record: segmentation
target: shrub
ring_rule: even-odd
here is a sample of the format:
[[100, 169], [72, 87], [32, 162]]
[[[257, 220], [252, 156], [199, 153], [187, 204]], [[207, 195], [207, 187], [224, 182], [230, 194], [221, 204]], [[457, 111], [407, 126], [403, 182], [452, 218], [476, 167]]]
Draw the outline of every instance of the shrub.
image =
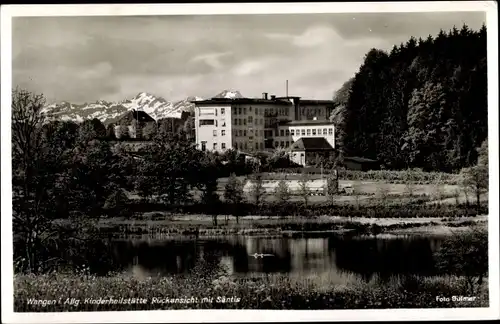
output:
[[290, 190], [286, 181], [282, 180], [280, 180], [275, 190], [275, 194], [278, 201], [280, 205], [282, 205], [288, 202], [290, 198], [291, 194], [290, 195]]
[[262, 175], [259, 173], [254, 176], [250, 187], [250, 194], [255, 204], [258, 205], [262, 202], [262, 199], [265, 193], [265, 190], [263, 186], [263, 179]]
[[486, 229], [473, 227], [465, 233], [456, 233], [444, 241], [436, 253], [437, 263], [438, 268], [447, 274], [453, 274], [465, 276], [468, 288], [471, 294], [474, 294], [478, 286], [482, 285], [483, 279], [488, 274], [488, 234]]

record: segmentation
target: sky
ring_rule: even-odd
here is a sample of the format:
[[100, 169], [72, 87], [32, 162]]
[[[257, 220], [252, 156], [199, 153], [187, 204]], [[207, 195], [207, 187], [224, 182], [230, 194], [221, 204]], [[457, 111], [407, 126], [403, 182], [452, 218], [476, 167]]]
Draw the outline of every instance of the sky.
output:
[[14, 17], [12, 23], [13, 85], [44, 94], [48, 102], [68, 101], [74, 103], [94, 102], [98, 100], [117, 101], [131, 98], [140, 92], [147, 92], [172, 101], [181, 100], [189, 96], [212, 97], [226, 89], [240, 91], [245, 97], [259, 97], [263, 92], [285, 96], [286, 80], [289, 80], [289, 94], [311, 99], [331, 99], [335, 91], [358, 71], [366, 53], [372, 48], [388, 50], [413, 36], [417, 38], [437, 35], [440, 29], [449, 30], [455, 25], [459, 28], [465, 23], [476, 31], [485, 21], [485, 12], [441, 12], [437, 13], [373, 13], [240, 15], [150, 16], [28, 17]]

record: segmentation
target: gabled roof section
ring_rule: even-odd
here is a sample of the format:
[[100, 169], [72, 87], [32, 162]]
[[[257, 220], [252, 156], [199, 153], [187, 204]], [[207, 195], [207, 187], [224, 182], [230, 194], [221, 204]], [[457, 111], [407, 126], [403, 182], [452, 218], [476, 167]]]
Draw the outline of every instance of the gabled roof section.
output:
[[138, 121], [139, 122], [155, 122], [155, 121], [150, 115], [143, 111], [133, 110], [131, 110], [127, 112], [117, 121], [121, 123], [126, 122]]
[[353, 161], [353, 162], [362, 163], [376, 163], [379, 161], [362, 157], [344, 157], [344, 160]]
[[328, 120], [292, 120], [294, 121], [289, 121], [283, 125], [292, 126], [305, 126], [316, 125], [320, 126], [322, 125], [329, 126], [334, 125], [334, 123]]
[[333, 150], [333, 148], [332, 147], [324, 137], [301, 137], [300, 139], [293, 143], [290, 149], [292, 151], [318, 151]]

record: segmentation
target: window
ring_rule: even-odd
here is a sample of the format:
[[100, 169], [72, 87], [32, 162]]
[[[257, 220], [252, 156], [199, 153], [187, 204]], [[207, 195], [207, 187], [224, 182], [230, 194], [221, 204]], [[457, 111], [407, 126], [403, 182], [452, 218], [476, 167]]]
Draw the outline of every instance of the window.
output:
[[215, 112], [215, 116], [217, 116], [217, 108], [215, 108], [214, 111]]
[[285, 141], [281, 141], [280, 144], [281, 147], [285, 147], [284, 142]]
[[249, 110], [249, 112], [252, 112], [252, 107], [250, 105]]
[[213, 150], [216, 150], [217, 148], [217, 143], [213, 143]]
[[217, 136], [217, 130], [213, 130], [213, 136]]
[[233, 107], [232, 110], [235, 115], [237, 115], [237, 110], [239, 110], [235, 107]]
[[247, 125], [247, 120], [245, 119], [243, 119], [243, 124], [246, 125]]
[[248, 122], [249, 124], [253, 123], [253, 117], [251, 116], [248, 117]]
[[255, 109], [255, 114], [258, 115], [259, 111], [257, 106]]
[[201, 144], [201, 149], [202, 151], [206, 151], [206, 144], [207, 142], [206, 141], [202, 141]]
[[280, 131], [280, 136], [283, 136], [281, 137], [285, 136], [284, 131], [282, 128]]
[[215, 123], [216, 122], [212, 119], [200, 119], [199, 121], [199, 125], [201, 126], [210, 125], [214, 125]]
[[215, 120], [215, 121], [215, 125], [217, 128], [218, 124], [217, 120]]
[[222, 127], [226, 127], [226, 123], [225, 120], [221, 120], [221, 123]]
[[279, 147], [279, 142], [277, 141], [275, 141], [275, 147]]
[[225, 136], [226, 134], [225, 130], [221, 130], [221, 136]]
[[255, 143], [255, 149], [258, 150], [259, 148], [259, 143]]
[[311, 129], [307, 129], [306, 132], [307, 132], [307, 136], [311, 135]]
[[243, 107], [243, 114], [246, 114], [246, 107]]
[[222, 143], [221, 146], [222, 149], [226, 149], [226, 143]]
[[287, 149], [290, 145], [290, 142], [288, 141], [286, 141], [286, 147]]
[[234, 120], [234, 124], [237, 125], [238, 125], [238, 119], [235, 118]]
[[291, 136], [294, 136], [295, 134], [295, 133], [294, 129], [291, 129], [290, 132]]
[[245, 142], [244, 145], [245, 149], [247, 149], [247, 142]]
[[312, 129], [312, 135], [315, 136], [316, 134], [316, 129]]
[[264, 111], [264, 116], [267, 116], [268, 114], [268, 110], [266, 107]]
[[305, 134], [305, 129], [301, 129], [301, 135], [304, 136]]
[[242, 109], [240, 106], [238, 109], [238, 114], [242, 115], [240, 114], [242, 114]]
[[234, 148], [237, 149], [238, 149], [238, 144], [236, 141], [234, 144]]
[[323, 131], [323, 135], [327, 135], [327, 128], [324, 128]]
[[317, 134], [320, 135], [321, 135], [321, 130], [319, 127], [317, 130]]
[[287, 138], [289, 135], [290, 137], [290, 132], [287, 128], [286, 133]]
[[225, 113], [225, 108], [221, 108], [221, 115], [224, 115]]
[[333, 135], [333, 128], [329, 128], [329, 135]]
[[238, 129], [239, 136], [242, 136], [243, 135], [243, 131], [240, 129], [239, 131]]
[[243, 130], [243, 136], [247, 137], [245, 136], [247, 136], [246, 130]]
[[275, 136], [278, 137], [279, 135], [279, 131], [277, 130], [275, 130]]

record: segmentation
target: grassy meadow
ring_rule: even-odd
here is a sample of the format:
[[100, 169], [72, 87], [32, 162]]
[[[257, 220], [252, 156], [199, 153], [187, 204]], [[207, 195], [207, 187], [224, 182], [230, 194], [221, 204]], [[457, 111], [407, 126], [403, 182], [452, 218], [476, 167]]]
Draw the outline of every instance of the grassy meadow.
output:
[[[101, 277], [82, 274], [49, 274], [36, 276], [24, 275], [17, 275], [14, 280], [15, 292], [15, 311], [20, 312], [141, 310], [198, 309], [228, 308], [233, 309], [358, 309], [483, 307], [488, 307], [487, 280], [475, 287], [473, 293], [467, 288], [464, 278], [453, 276], [422, 277], [414, 276], [383, 278], [376, 276], [367, 281], [351, 274], [346, 274], [340, 278], [326, 274], [319, 276], [313, 274], [296, 276], [277, 274], [236, 277], [226, 275], [223, 271], [216, 271], [214, 266], [205, 267], [201, 265], [188, 274], [168, 277], [141, 277], [124, 273]], [[147, 300], [142, 304], [113, 304], [99, 305], [85, 299], [99, 297], [103, 299], [111, 298], [118, 299], [139, 298]], [[31, 298], [52, 301], [49, 305], [35, 305], [27, 301]], [[473, 301], [461, 301], [451, 300], [453, 296], [475, 296]], [[172, 303], [167, 299], [182, 298], [191, 303], [179, 301]], [[437, 297], [449, 297], [451, 301], [439, 301]]]

